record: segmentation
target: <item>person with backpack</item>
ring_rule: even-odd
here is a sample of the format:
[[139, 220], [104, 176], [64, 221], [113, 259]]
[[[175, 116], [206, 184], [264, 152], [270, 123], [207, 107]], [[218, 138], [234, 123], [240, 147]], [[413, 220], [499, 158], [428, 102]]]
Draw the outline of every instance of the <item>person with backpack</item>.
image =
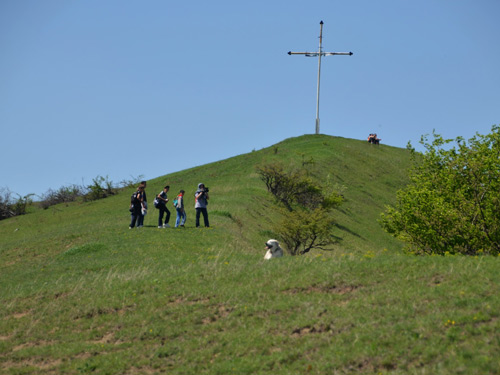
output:
[[137, 225], [138, 228], [142, 227], [140, 220], [142, 216], [143, 205], [144, 191], [144, 185], [141, 184], [133, 194], [132, 193], [131, 200], [130, 210], [131, 214], [131, 222], [129, 228], [130, 229], [134, 228]]
[[[159, 210], [158, 224], [158, 228], [170, 228], [169, 222], [171, 214], [166, 205], [169, 200], [167, 196], [170, 187], [168, 185], [163, 188], [163, 191], [158, 194], [154, 202], [155, 207]], [[165, 220], [163, 224], [163, 217], [165, 213], [166, 215]]]
[[209, 190], [203, 183], [198, 184], [198, 189], [195, 194], [195, 198], [196, 204], [195, 202], [196, 216], [196, 227], [198, 228], [200, 224], [200, 214], [203, 214], [204, 222], [205, 227], [209, 227], [209, 222], [207, 208], [209, 196], [208, 194]]
[[184, 227], [185, 222], [187, 217], [186, 214], [184, 207], [184, 200], [183, 198], [185, 191], [181, 189], [178, 195], [174, 201], [174, 206], [176, 209], [177, 214], [175, 228], [179, 227], [180, 223], [180, 227]]

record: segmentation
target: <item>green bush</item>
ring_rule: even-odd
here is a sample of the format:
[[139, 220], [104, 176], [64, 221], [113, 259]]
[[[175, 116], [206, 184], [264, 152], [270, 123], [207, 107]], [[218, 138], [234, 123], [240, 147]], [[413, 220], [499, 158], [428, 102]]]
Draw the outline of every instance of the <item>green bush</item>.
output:
[[279, 225], [274, 228], [287, 249], [291, 255], [297, 255], [306, 253], [313, 249], [319, 249], [326, 250], [326, 246], [335, 242], [332, 232], [335, 221], [328, 211], [322, 208], [317, 208], [313, 210], [298, 210], [290, 212], [288, 211], [284, 212], [283, 217]]
[[493, 125], [491, 134], [485, 135], [477, 134], [467, 142], [461, 137], [457, 138], [455, 147], [449, 147], [450, 139], [446, 140], [434, 133], [434, 139], [430, 144], [424, 136], [420, 142], [427, 150], [422, 156], [414, 151], [414, 165], [410, 172], [410, 184], [404, 189], [397, 192], [397, 205], [388, 208], [382, 216], [382, 224], [385, 230], [408, 244], [407, 249], [418, 254], [464, 254], [468, 255], [485, 254], [499, 255], [500, 249], [500, 127]]
[[291, 255], [295, 255], [307, 253], [312, 249], [324, 249], [335, 241], [332, 232], [334, 221], [330, 211], [340, 205], [343, 200], [342, 196], [337, 192], [329, 184], [323, 185], [315, 181], [308, 175], [306, 169], [291, 171], [286, 171], [282, 164], [275, 163], [256, 167], [257, 171], [268, 190], [286, 209], [282, 214], [282, 219], [272, 229], [278, 235]]
[[98, 176], [93, 179], [93, 184], [87, 186], [88, 192], [83, 199], [92, 201], [102, 199], [114, 195], [118, 193], [118, 189], [114, 187], [113, 183], [109, 180], [108, 176], [104, 177]]

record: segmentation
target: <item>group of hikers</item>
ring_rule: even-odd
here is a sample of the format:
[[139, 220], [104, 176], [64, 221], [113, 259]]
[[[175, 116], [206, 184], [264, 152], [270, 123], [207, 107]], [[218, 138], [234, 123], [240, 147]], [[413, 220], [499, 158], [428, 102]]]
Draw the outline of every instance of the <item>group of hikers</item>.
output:
[[371, 133], [373, 134], [369, 134], [367, 141], [372, 144], [376, 144], [378, 145], [380, 143], [381, 139], [377, 138], [377, 134], [375, 133]]
[[[141, 181], [137, 189], [132, 195], [129, 211], [131, 212], [131, 222], [128, 229], [144, 227], [144, 217], [146, 216], [148, 208], [147, 198], [145, 190], [147, 185], [147, 181]], [[196, 227], [200, 227], [200, 216], [203, 215], [204, 223], [204, 227], [209, 227], [209, 223], [207, 207], [209, 196], [209, 189], [201, 182], [195, 194]], [[167, 184], [160, 193], [154, 198], [154, 206], [159, 210], [158, 223], [158, 228], [170, 228], [169, 222], [171, 214], [167, 206], [169, 200], [167, 194], [171, 188]], [[185, 190], [180, 190], [173, 202], [173, 205], [176, 210], [177, 215], [176, 219], [175, 228], [184, 227], [187, 218], [184, 203]]]

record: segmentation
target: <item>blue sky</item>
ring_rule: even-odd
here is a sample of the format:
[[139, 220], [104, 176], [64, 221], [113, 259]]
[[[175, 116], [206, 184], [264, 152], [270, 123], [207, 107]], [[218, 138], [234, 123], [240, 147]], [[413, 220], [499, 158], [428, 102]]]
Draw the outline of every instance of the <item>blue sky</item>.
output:
[[353, 56], [329, 56], [322, 59], [320, 115], [322, 134], [365, 140], [370, 132], [377, 132], [383, 144], [404, 148], [409, 140], [416, 145], [421, 135], [436, 132], [450, 138], [489, 132], [493, 124], [500, 124], [500, 2], [496, 0], [397, 0], [315, 0], [193, 1], [59, 0], [0, 1], [0, 127], [2, 135], [0, 186], [22, 195], [75, 184], [90, 184], [98, 174], [116, 182], [141, 175], [147, 179], [270, 146], [286, 138], [315, 133], [317, 59], [287, 55], [288, 51], [317, 51], [320, 20], [324, 20], [323, 51], [353, 51]]

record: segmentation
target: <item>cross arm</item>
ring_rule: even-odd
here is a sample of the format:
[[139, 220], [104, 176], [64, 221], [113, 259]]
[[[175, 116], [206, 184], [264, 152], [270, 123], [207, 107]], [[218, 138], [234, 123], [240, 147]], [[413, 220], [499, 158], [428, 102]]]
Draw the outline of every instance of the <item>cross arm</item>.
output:
[[347, 55], [352, 56], [353, 54], [353, 52], [327, 52], [322, 54], [325, 56], [338, 55]]
[[[303, 55], [307, 57], [316, 57], [320, 55], [320, 53], [318, 52], [293, 52], [289, 51], [288, 54], [289, 55]], [[321, 52], [321, 56], [325, 56], [342, 55], [348, 55], [350, 56], [354, 54], [351, 52]]]

